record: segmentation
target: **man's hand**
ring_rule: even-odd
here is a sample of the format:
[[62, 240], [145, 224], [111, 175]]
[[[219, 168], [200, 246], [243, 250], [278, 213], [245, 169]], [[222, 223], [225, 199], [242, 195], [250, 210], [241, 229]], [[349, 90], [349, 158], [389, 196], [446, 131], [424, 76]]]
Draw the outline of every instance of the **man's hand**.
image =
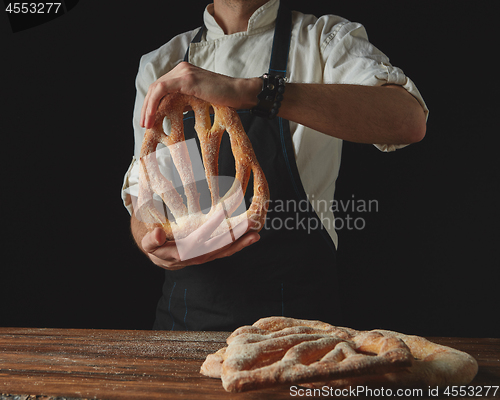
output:
[[182, 62], [166, 74], [150, 85], [144, 101], [141, 113], [141, 127], [150, 128], [153, 126], [157, 109], [161, 99], [169, 93], [179, 92], [187, 95], [191, 95], [211, 103], [219, 105], [232, 107], [237, 109], [253, 107], [257, 102], [257, 96], [261, 88], [261, 81], [259, 78], [243, 79], [235, 78], [211, 72], [200, 68], [186, 62]]
[[[132, 221], [132, 231], [139, 246], [154, 264], [168, 270], [174, 270], [181, 269], [187, 266], [202, 264], [218, 258], [227, 257], [258, 241], [260, 237], [257, 232], [251, 231], [252, 223], [250, 219], [241, 223], [232, 229], [214, 238], [210, 238], [211, 234], [220, 224], [224, 218], [224, 212], [217, 212], [204, 224], [185, 238], [176, 241], [167, 240], [165, 232], [160, 227], [150, 232], [146, 231], [144, 225], [133, 216]], [[192, 258], [185, 259], [188, 254], [199, 254]]]

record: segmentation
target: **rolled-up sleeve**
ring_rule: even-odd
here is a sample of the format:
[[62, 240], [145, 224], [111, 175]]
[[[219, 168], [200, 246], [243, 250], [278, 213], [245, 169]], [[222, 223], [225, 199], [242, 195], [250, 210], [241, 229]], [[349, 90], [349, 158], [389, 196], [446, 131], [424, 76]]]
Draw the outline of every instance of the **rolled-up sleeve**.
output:
[[121, 194], [122, 200], [125, 207], [132, 216], [133, 211], [132, 200], [133, 196], [137, 197], [138, 193], [139, 174], [138, 167], [135, 156], [134, 156], [130, 165], [124, 177], [123, 182]]
[[[406, 89], [411, 95], [415, 97], [422, 107], [427, 119], [429, 111], [421, 95], [413, 81], [407, 77], [401, 69], [392, 65], [386, 55], [369, 42], [365, 28], [360, 23], [346, 22], [326, 39], [323, 46], [323, 56], [325, 60], [325, 83], [352, 84], [370, 86], [380, 86], [388, 84], [398, 85]], [[407, 144], [373, 144], [382, 151], [389, 152], [407, 146]]]

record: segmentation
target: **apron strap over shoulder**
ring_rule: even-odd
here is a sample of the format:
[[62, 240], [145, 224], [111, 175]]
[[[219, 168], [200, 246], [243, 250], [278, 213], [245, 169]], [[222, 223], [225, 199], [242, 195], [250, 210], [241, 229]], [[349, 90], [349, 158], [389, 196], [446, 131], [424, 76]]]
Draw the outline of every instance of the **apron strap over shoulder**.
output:
[[291, 11], [281, 3], [278, 12], [273, 42], [269, 73], [274, 74], [279, 74], [285, 77], [286, 75], [287, 66], [290, 44], [291, 39], [292, 19]]

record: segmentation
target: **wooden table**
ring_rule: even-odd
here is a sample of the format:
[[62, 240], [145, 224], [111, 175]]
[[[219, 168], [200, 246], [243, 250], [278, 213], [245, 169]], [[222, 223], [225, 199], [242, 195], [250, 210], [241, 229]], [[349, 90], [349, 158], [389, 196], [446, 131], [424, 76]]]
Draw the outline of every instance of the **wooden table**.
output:
[[[228, 332], [181, 332], [52, 329], [0, 328], [0, 399], [43, 399], [65, 398], [120, 399], [254, 399], [288, 399], [292, 397], [289, 387], [243, 393], [226, 393], [222, 387], [220, 380], [207, 378], [198, 372], [206, 355], [224, 347]], [[433, 341], [465, 351], [475, 357], [479, 364], [479, 372], [471, 385], [484, 387], [488, 385], [500, 385], [500, 339], [429, 338]], [[483, 398], [500, 398], [500, 389], [493, 395], [492, 389], [487, 397], [483, 388]], [[426, 395], [421, 398], [434, 398]]]

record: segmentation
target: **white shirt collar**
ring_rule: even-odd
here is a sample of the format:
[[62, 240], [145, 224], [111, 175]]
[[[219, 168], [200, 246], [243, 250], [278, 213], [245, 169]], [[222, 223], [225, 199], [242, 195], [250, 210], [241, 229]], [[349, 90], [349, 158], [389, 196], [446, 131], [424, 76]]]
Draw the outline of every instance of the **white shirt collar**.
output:
[[[250, 18], [248, 24], [247, 31], [234, 34], [236, 35], [251, 35], [270, 28], [274, 25], [277, 16], [280, 0], [270, 0], [254, 12], [254, 13]], [[226, 35], [223, 30], [218, 24], [213, 16], [213, 4], [209, 4], [206, 8], [204, 14], [204, 22], [207, 29], [207, 40], [215, 40]]]

